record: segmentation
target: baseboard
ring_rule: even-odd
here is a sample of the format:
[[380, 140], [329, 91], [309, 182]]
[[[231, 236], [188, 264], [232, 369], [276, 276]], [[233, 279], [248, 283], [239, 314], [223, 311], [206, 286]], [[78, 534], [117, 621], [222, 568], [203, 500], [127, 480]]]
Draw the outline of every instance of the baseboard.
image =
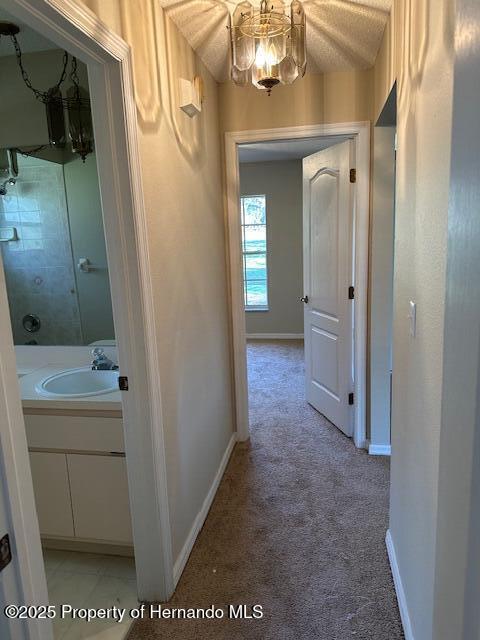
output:
[[246, 337], [248, 341], [249, 340], [295, 340], [304, 339], [304, 334], [302, 333], [255, 333], [249, 334], [247, 333]]
[[391, 445], [380, 445], [370, 444], [368, 450], [370, 455], [377, 456], [391, 456]]
[[196, 517], [186, 541], [179, 555], [174, 564], [173, 571], [174, 586], [176, 587], [185, 567], [197, 537], [205, 521], [228, 463], [236, 441], [236, 433], [234, 433], [231, 438], [228, 444], [208, 493], [199, 512]]
[[132, 545], [126, 545], [111, 543], [97, 542], [89, 540], [84, 540], [65, 538], [52, 538], [41, 536], [42, 547], [46, 549], [91, 553], [95, 554], [110, 555], [129, 557], [134, 557], [134, 549]]
[[405, 640], [415, 640], [408, 611], [407, 603], [399, 569], [394, 544], [390, 531], [388, 529], [385, 540], [392, 574], [400, 613], [402, 623], [405, 637]]
[[368, 439], [366, 439], [356, 440], [355, 435], [355, 433], [352, 438], [356, 448], [361, 449], [368, 450], [369, 446], [369, 442]]

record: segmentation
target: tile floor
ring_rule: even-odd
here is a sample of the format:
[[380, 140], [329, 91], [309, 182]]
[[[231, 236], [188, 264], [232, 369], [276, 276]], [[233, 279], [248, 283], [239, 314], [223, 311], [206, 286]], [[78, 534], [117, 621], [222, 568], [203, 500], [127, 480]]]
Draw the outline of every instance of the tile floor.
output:
[[[52, 550], [44, 550], [44, 557], [50, 604], [55, 605], [68, 604], [80, 608], [108, 608], [114, 606], [129, 609], [137, 607], [137, 597], [134, 558]], [[54, 630], [55, 640], [121, 640], [126, 636], [132, 621], [126, 618], [122, 623], [105, 620], [87, 622], [68, 618], [63, 620], [58, 619], [54, 620]]]

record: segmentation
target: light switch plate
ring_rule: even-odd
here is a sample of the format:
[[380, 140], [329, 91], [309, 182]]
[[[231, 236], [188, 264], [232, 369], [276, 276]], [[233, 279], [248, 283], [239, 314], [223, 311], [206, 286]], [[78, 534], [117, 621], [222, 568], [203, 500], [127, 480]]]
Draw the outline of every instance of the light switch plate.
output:
[[416, 337], [416, 317], [417, 311], [416, 304], [414, 301], [410, 301], [409, 304], [409, 310], [408, 317], [410, 321], [410, 336], [412, 337]]

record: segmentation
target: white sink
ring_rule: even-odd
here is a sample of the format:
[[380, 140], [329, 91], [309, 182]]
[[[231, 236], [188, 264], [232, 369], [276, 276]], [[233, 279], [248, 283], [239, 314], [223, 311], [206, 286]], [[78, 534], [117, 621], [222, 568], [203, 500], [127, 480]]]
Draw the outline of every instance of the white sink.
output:
[[118, 391], [118, 379], [119, 375], [118, 371], [112, 370], [93, 370], [89, 367], [82, 367], [84, 368], [71, 369], [60, 372], [42, 379], [36, 386], [36, 391], [43, 396], [62, 398], [73, 398], [95, 396]]

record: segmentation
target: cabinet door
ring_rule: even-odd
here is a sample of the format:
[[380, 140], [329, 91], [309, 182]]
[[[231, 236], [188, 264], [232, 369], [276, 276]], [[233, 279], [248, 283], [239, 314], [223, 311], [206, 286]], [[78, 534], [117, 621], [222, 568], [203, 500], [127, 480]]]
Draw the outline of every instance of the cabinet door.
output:
[[125, 457], [76, 454], [67, 454], [75, 533], [77, 538], [107, 541], [121, 543], [132, 543], [132, 537]]
[[66, 455], [62, 453], [30, 452], [30, 460], [35, 498], [40, 530], [41, 535], [56, 537], [74, 537], [72, 510], [70, 497]]

